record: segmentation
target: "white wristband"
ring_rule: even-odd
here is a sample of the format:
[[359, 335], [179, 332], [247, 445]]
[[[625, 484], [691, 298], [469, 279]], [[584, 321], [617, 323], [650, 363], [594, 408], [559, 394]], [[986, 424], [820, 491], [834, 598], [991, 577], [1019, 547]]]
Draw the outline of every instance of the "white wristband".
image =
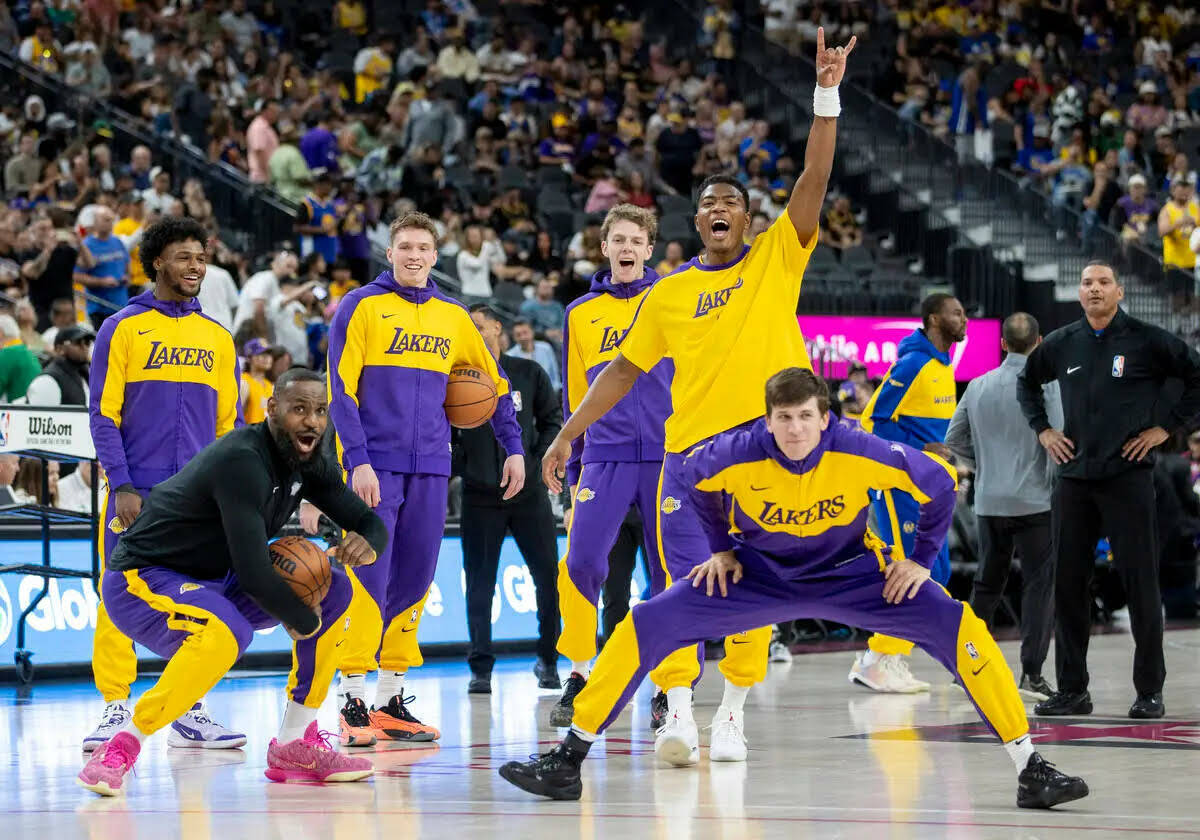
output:
[[840, 98], [838, 86], [828, 87], [823, 87], [818, 84], [814, 88], [813, 111], [815, 117], [826, 117], [837, 118], [841, 112]]

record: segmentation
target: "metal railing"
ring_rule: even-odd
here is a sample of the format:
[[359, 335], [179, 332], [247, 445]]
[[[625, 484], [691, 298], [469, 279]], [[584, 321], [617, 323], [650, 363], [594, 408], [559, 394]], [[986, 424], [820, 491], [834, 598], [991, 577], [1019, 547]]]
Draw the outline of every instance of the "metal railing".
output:
[[281, 242], [294, 240], [295, 207], [264, 186], [253, 184], [239, 171], [223, 163], [210, 161], [202, 151], [173, 139], [154, 134], [149, 128], [126, 112], [103, 100], [69, 87], [59, 79], [34, 68], [11, 53], [0, 50], [0, 92], [11, 102], [20, 102], [33, 93], [45, 101], [47, 113], [62, 112], [76, 122], [79, 130], [86, 132], [99, 120], [107, 122], [113, 135], [107, 141], [112, 149], [114, 163], [128, 159], [135, 146], [144, 145], [151, 149], [153, 162], [171, 173], [173, 190], [178, 191], [186, 179], [195, 178], [201, 182], [222, 230], [222, 237], [232, 246], [245, 252], [264, 254]]

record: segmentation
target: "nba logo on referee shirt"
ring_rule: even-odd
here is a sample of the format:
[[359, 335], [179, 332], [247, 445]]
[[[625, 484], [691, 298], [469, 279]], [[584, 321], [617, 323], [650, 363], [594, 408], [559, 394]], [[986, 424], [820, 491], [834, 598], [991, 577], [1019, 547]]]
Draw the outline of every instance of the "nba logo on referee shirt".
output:
[[1118, 378], [1123, 376], [1125, 364], [1125, 357], [1122, 355], [1115, 355], [1112, 364], [1112, 376]]

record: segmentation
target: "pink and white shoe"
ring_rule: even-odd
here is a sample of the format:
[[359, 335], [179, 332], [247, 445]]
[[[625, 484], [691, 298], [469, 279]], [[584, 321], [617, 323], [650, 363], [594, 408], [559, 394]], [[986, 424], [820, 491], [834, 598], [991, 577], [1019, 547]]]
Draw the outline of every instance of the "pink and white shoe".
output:
[[140, 752], [140, 744], [136, 737], [125, 731], [121, 731], [95, 749], [87, 763], [78, 775], [77, 782], [80, 786], [103, 796], [115, 796], [123, 792], [122, 787], [123, 778], [133, 766]]
[[374, 774], [373, 765], [369, 760], [345, 755], [334, 749], [329, 740], [334, 734], [320, 731], [315, 720], [308, 727], [303, 738], [280, 744], [275, 738], [270, 742], [267, 755], [268, 769], [264, 772], [269, 780], [277, 782], [349, 782], [362, 780]]

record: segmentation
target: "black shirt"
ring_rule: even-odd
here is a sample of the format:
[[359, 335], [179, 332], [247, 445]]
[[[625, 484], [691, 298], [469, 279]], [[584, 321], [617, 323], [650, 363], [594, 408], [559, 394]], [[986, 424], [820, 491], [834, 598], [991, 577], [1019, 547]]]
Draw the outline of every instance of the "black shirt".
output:
[[43, 273], [29, 284], [29, 298], [35, 309], [40, 312], [49, 310], [54, 300], [61, 298], [73, 299], [74, 291], [73, 276], [79, 252], [76, 248], [64, 243], [58, 243], [48, 259]]
[[[1130, 469], [1153, 467], [1153, 457], [1131, 463], [1120, 455], [1124, 443], [1147, 429], [1158, 425], [1169, 432], [1187, 426], [1200, 412], [1200, 356], [1181, 339], [1119, 310], [1107, 328], [1097, 335], [1085, 318], [1051, 332], [1031, 354], [1018, 382], [1018, 398], [1026, 418], [1038, 434], [1049, 427], [1041, 385], [1056, 380], [1060, 383], [1065, 421], [1063, 432], [1075, 445], [1075, 458], [1060, 467], [1060, 475], [1070, 478], [1096, 480], [1114, 477]], [[1183, 392], [1177, 401], [1167, 398], [1162, 389], [1167, 379], [1183, 380]]]
[[304, 636], [318, 629], [318, 617], [273, 570], [266, 543], [286, 525], [303, 497], [314, 504], [343, 530], [361, 534], [380, 556], [388, 539], [382, 520], [345, 486], [336, 464], [321, 451], [298, 470], [291, 469], [283, 459], [264, 422], [235, 429], [197, 453], [179, 473], [154, 487], [133, 526], [123, 535], [107, 564], [109, 569], [122, 570], [160, 566], [203, 580], [223, 579], [232, 570], [241, 586], [263, 609]]
[[[563, 425], [561, 403], [546, 371], [535, 361], [501, 354], [498, 364], [508, 378], [521, 431], [526, 465], [525, 488], [507, 503], [515, 503], [524, 499], [531, 493], [547, 493], [541, 478], [541, 458]], [[464, 494], [481, 503], [503, 504], [500, 483], [505, 455], [489, 426], [481, 426], [473, 429], [453, 430], [453, 472], [464, 477]]]

